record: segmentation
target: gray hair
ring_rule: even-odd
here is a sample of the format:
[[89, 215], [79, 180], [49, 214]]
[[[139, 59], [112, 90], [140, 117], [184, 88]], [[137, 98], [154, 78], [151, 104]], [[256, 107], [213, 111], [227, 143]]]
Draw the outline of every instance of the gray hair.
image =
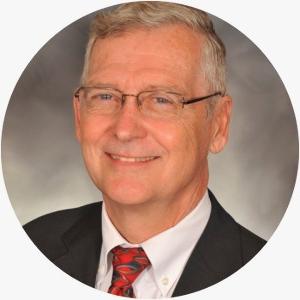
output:
[[202, 34], [205, 38], [205, 45], [203, 51], [201, 66], [205, 79], [208, 83], [211, 90], [220, 92], [226, 94], [225, 71], [225, 47], [223, 43], [216, 33], [212, 22], [206, 13], [200, 10], [184, 5], [172, 3], [155, 1], [144, 1], [142, 2], [135, 2], [123, 4], [108, 10], [103, 10], [99, 12], [91, 23], [89, 39], [86, 50], [83, 72], [80, 83], [84, 84], [88, 71], [89, 61], [92, 49], [97, 39], [104, 39], [110, 36], [119, 35], [133, 28], [156, 28], [162, 25], [169, 24], [184, 24], [193, 30]]

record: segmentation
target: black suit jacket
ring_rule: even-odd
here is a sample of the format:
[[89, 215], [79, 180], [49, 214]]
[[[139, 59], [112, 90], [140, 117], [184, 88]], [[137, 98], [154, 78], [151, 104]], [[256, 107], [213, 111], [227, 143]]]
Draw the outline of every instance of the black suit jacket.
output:
[[[82, 207], [55, 212], [38, 218], [25, 225], [24, 229], [35, 244], [54, 264], [71, 276], [85, 284], [94, 287], [99, 260], [102, 241], [101, 230], [101, 203], [94, 203]], [[172, 296], [179, 296], [198, 291], [219, 282], [239, 269], [251, 259], [264, 245], [265, 241], [238, 224], [218, 203], [213, 194], [209, 192], [212, 205], [212, 211], [207, 225], [202, 235], [198, 241], [185, 267]]]

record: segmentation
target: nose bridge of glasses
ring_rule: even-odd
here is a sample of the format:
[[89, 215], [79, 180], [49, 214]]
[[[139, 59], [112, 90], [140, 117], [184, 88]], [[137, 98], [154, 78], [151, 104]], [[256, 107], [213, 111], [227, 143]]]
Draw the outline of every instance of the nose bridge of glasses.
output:
[[132, 97], [136, 99], [137, 106], [140, 107], [141, 105], [141, 103], [139, 97], [139, 93], [138, 95], [132, 94], [122, 94], [121, 99], [122, 105], [126, 104], [125, 103], [126, 98], [128, 97]]

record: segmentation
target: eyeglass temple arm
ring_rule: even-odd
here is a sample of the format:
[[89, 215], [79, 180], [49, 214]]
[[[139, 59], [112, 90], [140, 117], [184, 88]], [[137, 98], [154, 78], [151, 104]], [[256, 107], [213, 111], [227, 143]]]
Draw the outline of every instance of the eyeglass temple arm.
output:
[[79, 93], [82, 88], [83, 87], [78, 87], [74, 92], [74, 96], [75, 98], [79, 98]]
[[208, 95], [203, 97], [190, 99], [186, 101], [182, 101], [183, 106], [184, 105], [193, 103], [205, 100], [212, 97], [217, 96], [222, 96], [222, 93], [220, 92], [216, 92], [216, 93]]

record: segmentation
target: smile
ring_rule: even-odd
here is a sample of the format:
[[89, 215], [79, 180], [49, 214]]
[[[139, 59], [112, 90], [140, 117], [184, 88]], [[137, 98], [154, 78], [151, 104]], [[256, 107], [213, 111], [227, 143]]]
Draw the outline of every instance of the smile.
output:
[[146, 162], [151, 161], [159, 157], [155, 156], [150, 156], [138, 157], [134, 157], [122, 156], [114, 154], [109, 154], [112, 159], [115, 160], [124, 162], [128, 162], [132, 163], [137, 162]]

